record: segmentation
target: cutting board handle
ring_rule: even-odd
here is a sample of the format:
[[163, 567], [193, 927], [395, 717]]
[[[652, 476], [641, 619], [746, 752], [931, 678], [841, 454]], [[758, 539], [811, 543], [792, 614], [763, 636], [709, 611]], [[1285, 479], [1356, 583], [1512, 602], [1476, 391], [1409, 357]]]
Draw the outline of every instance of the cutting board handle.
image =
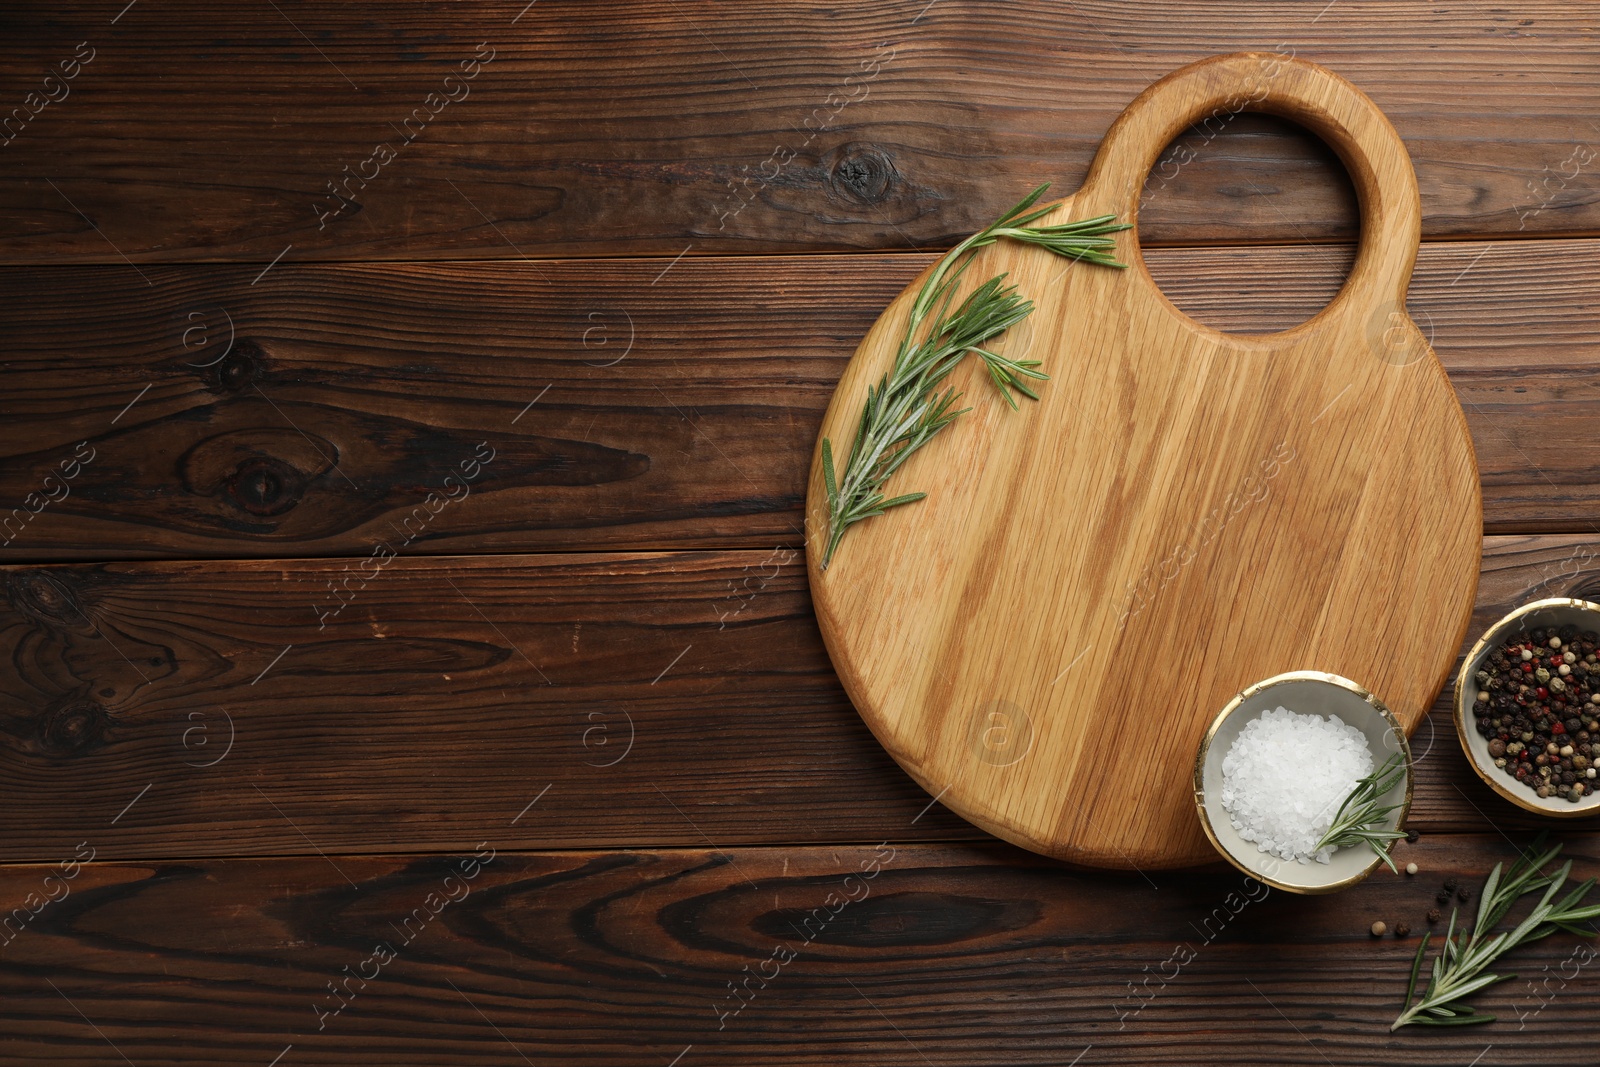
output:
[[1350, 174], [1359, 201], [1362, 232], [1359, 254], [1343, 289], [1314, 321], [1330, 319], [1342, 309], [1365, 312], [1381, 307], [1402, 308], [1420, 237], [1420, 199], [1413, 169], [1400, 136], [1375, 104], [1350, 82], [1322, 66], [1277, 53], [1244, 52], [1213, 57], [1188, 65], [1153, 84], [1129, 105], [1107, 133], [1073, 209], [1073, 214], [1115, 213], [1135, 224], [1124, 249], [1147, 280], [1137, 241], [1137, 208], [1146, 177], [1172, 139], [1196, 122], [1215, 130], [1240, 111], [1265, 112], [1287, 118], [1311, 130], [1335, 150]]

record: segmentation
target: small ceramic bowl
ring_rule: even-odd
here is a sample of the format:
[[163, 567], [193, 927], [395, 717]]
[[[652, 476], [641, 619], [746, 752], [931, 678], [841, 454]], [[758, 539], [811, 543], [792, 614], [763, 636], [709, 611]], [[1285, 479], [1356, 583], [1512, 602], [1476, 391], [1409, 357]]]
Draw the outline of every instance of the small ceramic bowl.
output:
[[[1496, 792], [1519, 807], [1548, 816], [1569, 818], [1595, 814], [1600, 808], [1600, 792], [1589, 795], [1576, 803], [1557, 797], [1543, 799], [1495, 766], [1488, 752], [1487, 740], [1478, 733], [1473, 709], [1479, 690], [1475, 675], [1489, 655], [1505, 640], [1520, 632], [1533, 629], [1551, 629], [1572, 623], [1581, 631], [1600, 631], [1600, 604], [1580, 600], [1557, 598], [1532, 602], [1508, 614], [1488, 630], [1465, 657], [1456, 685], [1454, 717], [1458, 737], [1474, 770]], [[1590, 783], [1600, 787], [1600, 778]]]
[[1358, 883], [1383, 861], [1366, 845], [1336, 849], [1328, 864], [1279, 859], [1240, 837], [1221, 801], [1222, 761], [1245, 725], [1263, 712], [1281, 706], [1301, 714], [1337, 715], [1343, 722], [1365, 732], [1377, 767], [1397, 751], [1405, 758], [1406, 774], [1382, 799], [1382, 803], [1400, 805], [1385, 821], [1385, 827], [1402, 828], [1411, 803], [1413, 780], [1409, 745], [1402, 725], [1381, 701], [1352, 681], [1331, 673], [1299, 671], [1272, 676], [1240, 692], [1216, 716], [1199, 745], [1194, 772], [1195, 799], [1202, 827], [1217, 850], [1239, 870], [1275, 888], [1298, 894], [1327, 894]]

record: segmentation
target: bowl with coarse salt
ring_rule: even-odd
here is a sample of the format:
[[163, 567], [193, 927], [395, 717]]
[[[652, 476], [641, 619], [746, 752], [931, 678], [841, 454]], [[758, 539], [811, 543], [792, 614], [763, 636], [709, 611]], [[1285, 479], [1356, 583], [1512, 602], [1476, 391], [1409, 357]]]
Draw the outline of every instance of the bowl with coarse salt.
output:
[[[1391, 847], [1386, 837], [1400, 837], [1413, 795], [1412, 761], [1404, 728], [1383, 702], [1354, 681], [1326, 672], [1298, 671], [1270, 677], [1241, 691], [1215, 717], [1201, 741], [1194, 768], [1195, 801], [1203, 830], [1222, 856], [1241, 871], [1273, 887], [1297, 894], [1326, 894], [1357, 884], [1385, 861], [1375, 849]], [[1355, 830], [1376, 835], [1376, 843], [1354, 837]]]

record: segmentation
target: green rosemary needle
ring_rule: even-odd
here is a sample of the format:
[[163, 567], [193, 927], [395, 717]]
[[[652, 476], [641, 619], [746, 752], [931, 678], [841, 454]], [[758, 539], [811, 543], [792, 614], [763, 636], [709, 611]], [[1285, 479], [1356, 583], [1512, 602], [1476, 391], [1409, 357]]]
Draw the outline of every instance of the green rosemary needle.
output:
[[1405, 775], [1404, 756], [1396, 752], [1380, 768], [1359, 781], [1343, 801], [1327, 831], [1315, 847], [1314, 851], [1327, 847], [1348, 847], [1366, 842], [1392, 871], [1398, 872], [1387, 847], [1388, 843], [1406, 836], [1404, 832], [1379, 828], [1379, 824], [1401, 804], [1383, 806], [1379, 802]]
[[962, 241], [938, 262], [916, 296], [891, 369], [868, 392], [851, 451], [840, 476], [830, 439], [823, 438], [821, 456], [828, 506], [828, 527], [822, 567], [825, 571], [849, 526], [925, 496], [921, 491], [886, 497], [882, 489], [889, 478], [912, 454], [969, 408], [953, 408], [960, 394], [939, 386], [969, 353], [979, 355], [1000, 395], [1015, 409], [1014, 392], [1037, 400], [1026, 380], [1047, 380], [1038, 360], [1012, 360], [984, 346], [1032, 312], [1034, 306], [999, 274], [978, 286], [950, 311], [959, 283], [977, 249], [1005, 238], [1039, 246], [1064, 257], [1119, 268], [1126, 267], [1113, 256], [1114, 239], [1107, 235], [1129, 228], [1110, 215], [1042, 227], [1028, 225], [1054, 208], [1033, 208], [1049, 186], [1041, 185], [991, 225]]
[[[1581, 905], [1596, 880], [1588, 879], [1557, 902], [1553, 901], [1571, 873], [1570, 859], [1553, 875], [1544, 875], [1541, 870], [1561, 852], [1559, 844], [1542, 851], [1546, 834], [1540, 834], [1503, 879], [1501, 863], [1495, 865], [1480, 895], [1476, 923], [1456, 933], [1457, 911], [1453, 909], [1440, 953], [1435, 957], [1427, 985], [1414, 1004], [1413, 999], [1431, 934], [1423, 937], [1414, 960], [1402, 1011], [1391, 1026], [1391, 1031], [1413, 1024], [1440, 1026], [1472, 1025], [1494, 1021], [1495, 1017], [1464, 1003], [1462, 998], [1515, 975], [1501, 976], [1484, 971], [1508, 951], [1561, 930], [1592, 938], [1594, 930], [1576, 924], [1600, 916], [1600, 905]], [[1514, 929], [1489, 936], [1519, 897], [1544, 889], [1543, 897]]]

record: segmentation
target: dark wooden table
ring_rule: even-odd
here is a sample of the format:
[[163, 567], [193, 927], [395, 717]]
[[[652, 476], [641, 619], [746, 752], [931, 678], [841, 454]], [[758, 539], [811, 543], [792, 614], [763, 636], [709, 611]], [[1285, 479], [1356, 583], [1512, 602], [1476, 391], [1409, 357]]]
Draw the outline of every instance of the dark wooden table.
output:
[[[0, 1060], [8, 1064], [680, 1064], [1594, 1064], [1597, 976], [1562, 935], [1522, 951], [1515, 979], [1480, 997], [1502, 1020], [1484, 1029], [1389, 1033], [1416, 940], [1371, 939], [1369, 923], [1421, 920], [1446, 876], [1476, 884], [1536, 826], [1477, 782], [1460, 755], [1443, 698], [1417, 734], [1415, 880], [1384, 874], [1330, 899], [1267, 894], [1225, 866], [1190, 872], [1077, 872], [999, 843], [930, 801], [877, 747], [836, 683], [809, 608], [801, 549], [804, 473], [825, 402], [864, 328], [929, 259], [1044, 179], [1075, 188], [1107, 124], [1145, 84], [1193, 58], [1245, 48], [1291, 52], [1338, 69], [1385, 109], [1413, 154], [1426, 219], [1411, 306], [1447, 366], [1473, 430], [1485, 493], [1484, 564], [1474, 630], [1536, 595], [1600, 595], [1600, 8], [1571, 2], [1009, 3], [373, 3], [16, 0], [0, 12], [0, 538], [6, 563], [0, 617]], [[1176, 141], [1149, 182], [1140, 235], [1168, 294], [1203, 322], [1246, 332], [1287, 327], [1327, 301], [1351, 262], [1355, 212], [1348, 180], [1326, 148], [1284, 124], [1246, 115]], [[1600, 841], [1581, 823], [1564, 835], [1583, 875], [1600, 872]], [[1158, 685], [1182, 685], [1184, 667], [1142, 651]]]

